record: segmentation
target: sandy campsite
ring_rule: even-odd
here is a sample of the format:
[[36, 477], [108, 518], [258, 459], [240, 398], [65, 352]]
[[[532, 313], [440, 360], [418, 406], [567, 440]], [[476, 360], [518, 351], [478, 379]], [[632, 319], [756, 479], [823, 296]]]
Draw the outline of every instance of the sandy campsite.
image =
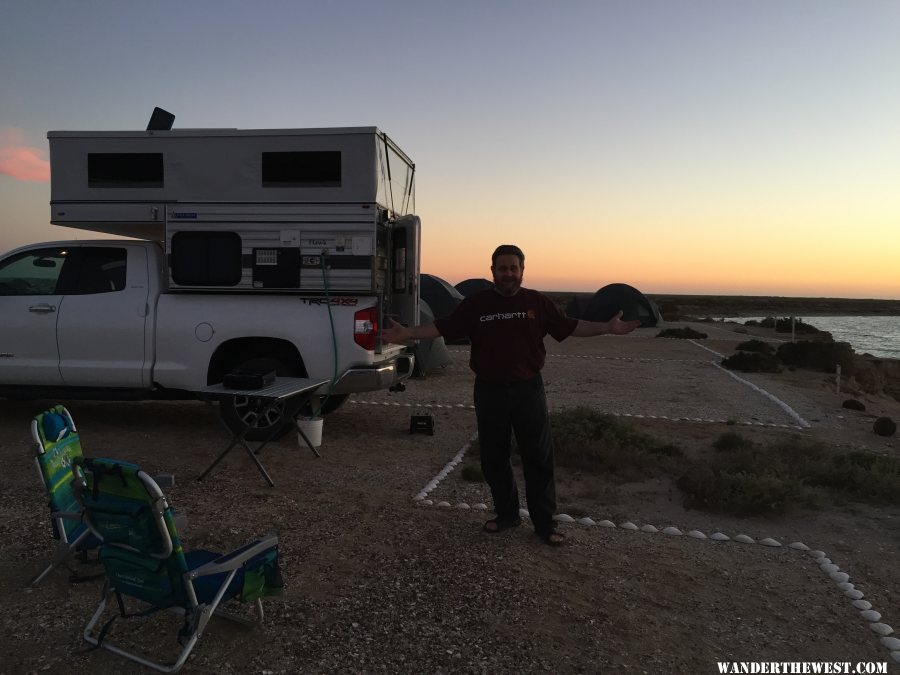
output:
[[[201, 403], [142, 403], [66, 402], [78, 424], [86, 454], [133, 460], [151, 473], [174, 473], [169, 501], [186, 515], [185, 547], [230, 550], [263, 533], [278, 534], [286, 593], [267, 600], [265, 626], [251, 631], [220, 620], [211, 622], [184, 671], [196, 673], [392, 672], [717, 672], [717, 661], [799, 661], [886, 662], [896, 671], [895, 658], [872, 624], [900, 627], [900, 509], [842, 502], [768, 518], [739, 518], [684, 507], [680, 490], [665, 476], [615, 483], [587, 473], [559, 470], [559, 512], [573, 519], [559, 524], [570, 540], [562, 550], [543, 546], [527, 526], [492, 536], [480, 531], [490, 502], [486, 484], [463, 479], [461, 470], [477, 458], [466, 346], [452, 346], [452, 363], [410, 383], [405, 393], [357, 395], [325, 420], [320, 459], [288, 436], [264, 449], [263, 460], [276, 482], [269, 489], [245, 455], [233, 453], [203, 483], [194, 480], [228, 442], [212, 411]], [[817, 439], [843, 449], [897, 455], [900, 437], [881, 438], [870, 431], [876, 415], [900, 419], [900, 402], [888, 396], [856, 392], [867, 412], [844, 410], [832, 376], [806, 371], [732, 376], [713, 364], [749, 336], [730, 324], [678, 323], [709, 333], [703, 341], [657, 339], [657, 328], [640, 329], [628, 337], [551, 341], [544, 376], [551, 411], [579, 405], [616, 415], [657, 438], [676, 443], [690, 456], [706, 451], [717, 437], [732, 429], [755, 439]], [[51, 552], [46, 510], [29, 449], [29, 420], [51, 402], [4, 401], [0, 410], [0, 454], [6, 467], [1, 495], [3, 628], [0, 672], [130, 673], [132, 665], [104, 651], [86, 652], [81, 633], [99, 596], [99, 582], [70, 584], [63, 569], [31, 591], [22, 587]], [[162, 633], [176, 618], [119, 619], [113, 632], [159, 654], [175, 648]], [[433, 414], [435, 435], [408, 434], [412, 413]], [[750, 329], [769, 341], [785, 337], [759, 329]], [[851, 592], [881, 616], [865, 614]]]

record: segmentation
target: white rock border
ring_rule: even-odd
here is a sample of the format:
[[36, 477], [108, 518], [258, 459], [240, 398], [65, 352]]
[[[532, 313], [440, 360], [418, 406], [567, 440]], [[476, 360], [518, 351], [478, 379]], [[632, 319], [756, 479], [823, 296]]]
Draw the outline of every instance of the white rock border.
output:
[[[711, 364], [737, 381], [743, 384], [772, 401], [781, 408], [803, 428], [809, 428], [812, 426], [786, 403], [767, 391], [753, 383], [737, 375], [730, 370], [723, 367], [716, 361], [712, 361]], [[692, 339], [687, 340], [696, 346], [714, 354], [720, 358], [724, 358], [724, 355]]]
[[[673, 417], [665, 415], [660, 415], [629, 413], [613, 411], [597, 411], [599, 412], [617, 417], [621, 417], [641, 419], [664, 420], [668, 421], [733, 425], [802, 430], [807, 427], [771, 422], [745, 421], [680, 417]], [[474, 410], [474, 405], [461, 403], [454, 404], [397, 402], [387, 401], [368, 401], [351, 398], [350, 403], [362, 405], [414, 408], [445, 409], [457, 409]]]
[[[882, 615], [864, 598], [864, 594], [851, 583], [849, 574], [841, 570], [823, 550], [812, 550], [804, 542], [796, 541], [785, 546], [775, 538], [769, 537], [755, 539], [741, 532], [732, 538], [718, 531], [708, 536], [699, 530], [690, 530], [686, 537], [701, 541], [708, 541], [721, 543], [732, 542], [798, 551], [805, 554], [835, 583], [837, 587], [859, 612], [860, 618], [867, 622], [870, 630], [879, 636], [881, 644], [887, 649], [894, 660], [900, 664], [900, 639], [893, 637], [895, 628], [881, 621]], [[462, 502], [452, 505], [446, 501], [435, 502], [427, 497], [449, 473], [455, 469], [478, 436], [477, 431], [438, 474], [427, 483], [412, 499], [418, 506], [434, 506], [461, 511], [485, 511], [489, 508], [482, 503], [472, 505]], [[581, 525], [587, 527], [599, 526], [653, 535], [682, 536], [682, 531], [674, 526], [659, 528], [649, 523], [639, 526], [629, 520], [618, 525], [609, 520], [596, 521], [590, 517], [575, 518], [568, 514], [560, 513], [553, 516], [554, 521]], [[519, 511], [521, 517], [528, 518], [530, 513], [521, 507]]]

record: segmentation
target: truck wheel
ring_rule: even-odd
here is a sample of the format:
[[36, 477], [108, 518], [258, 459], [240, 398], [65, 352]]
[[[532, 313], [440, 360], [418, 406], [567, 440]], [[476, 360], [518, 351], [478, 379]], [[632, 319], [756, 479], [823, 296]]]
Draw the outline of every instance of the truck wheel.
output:
[[[222, 399], [219, 404], [221, 416], [231, 431], [237, 435], [246, 432], [245, 439], [253, 441], [260, 441], [280, 438], [293, 429], [294, 420], [302, 405], [295, 399], [289, 399], [285, 402], [280, 402], [253, 428], [246, 430], [255, 422], [253, 409], [256, 402], [251, 396]], [[234, 370], [275, 370], [278, 376], [298, 376], [280, 359], [264, 357], [250, 359], [234, 366]]]

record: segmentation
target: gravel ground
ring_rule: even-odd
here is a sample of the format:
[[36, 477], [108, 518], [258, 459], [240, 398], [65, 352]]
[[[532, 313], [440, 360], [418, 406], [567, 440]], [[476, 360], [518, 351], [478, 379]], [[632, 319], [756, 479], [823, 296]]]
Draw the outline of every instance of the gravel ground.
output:
[[[184, 672], [200, 673], [393, 672], [427, 673], [616, 672], [716, 672], [715, 661], [873, 661], [894, 663], [889, 650], [811, 555], [786, 546], [796, 540], [826, 552], [882, 615], [881, 622], [899, 627], [900, 522], [897, 510], [845, 505], [773, 520], [731, 518], [683, 509], [675, 487], [660, 479], [614, 487], [599, 478], [559, 472], [560, 512], [603, 520], [728, 534], [732, 541], [719, 542], [574, 523], [561, 525], [570, 543], [560, 550], [542, 545], [526, 526], [494, 536], [480, 532], [487, 515], [470, 507], [490, 503], [485, 485], [461, 480], [459, 466], [418, 502], [412, 500], [472, 438], [475, 428], [465, 347], [453, 347], [452, 364], [411, 383], [406, 393], [357, 396], [326, 420], [320, 459], [286, 436], [262, 453], [277, 486], [269, 489], [246, 457], [234, 452], [203, 483], [193, 480], [226, 444], [213, 412], [202, 404], [68, 402], [89, 455], [120, 457], [177, 477], [168, 497], [186, 515], [185, 546], [228, 550], [266, 532], [279, 534], [286, 594], [267, 600], [265, 624], [253, 631], [222, 621], [212, 621]], [[651, 339], [656, 331], [642, 330], [633, 336], [550, 343], [545, 377], [551, 408], [583, 405], [628, 416], [647, 431], [691, 446], [709, 442], [731, 426], [705, 419], [736, 421], [746, 433], [763, 437], [794, 434], [878, 452], [897, 453], [897, 439], [879, 439], [869, 432], [871, 413], [899, 415], [895, 401], [868, 398], [870, 415], [842, 412], [832, 384], [811, 373], [753, 377], [754, 383], [778, 396], [812, 424], [810, 430], [786, 429], [795, 422], [780, 406], [711, 365], [714, 355], [688, 341]], [[80, 636], [100, 592], [97, 582], [71, 584], [62, 570], [31, 591], [22, 587], [51, 551], [45, 508], [30, 458], [28, 420], [51, 402], [3, 402], [0, 408], [0, 454], [6, 466], [0, 494], [0, 565], [4, 639], [0, 645], [0, 672], [133, 673], [133, 665], [102, 651], [86, 652]], [[161, 615], [117, 621], [112, 636], [151, 651], [173, 653], [164, 629], [178, 626], [178, 620]], [[419, 411], [434, 414], [436, 435], [408, 435], [409, 414]], [[747, 336], [722, 333], [706, 344], [722, 353]], [[740, 534], [781, 541], [779, 548], [733, 541]]]

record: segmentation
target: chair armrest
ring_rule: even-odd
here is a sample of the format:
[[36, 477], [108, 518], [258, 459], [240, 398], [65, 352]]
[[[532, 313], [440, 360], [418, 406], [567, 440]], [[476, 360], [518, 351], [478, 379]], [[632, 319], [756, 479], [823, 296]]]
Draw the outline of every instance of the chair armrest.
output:
[[245, 563], [260, 554], [278, 545], [277, 536], [270, 535], [259, 539], [190, 571], [189, 578], [193, 579], [204, 576], [226, 572], [239, 568]]

